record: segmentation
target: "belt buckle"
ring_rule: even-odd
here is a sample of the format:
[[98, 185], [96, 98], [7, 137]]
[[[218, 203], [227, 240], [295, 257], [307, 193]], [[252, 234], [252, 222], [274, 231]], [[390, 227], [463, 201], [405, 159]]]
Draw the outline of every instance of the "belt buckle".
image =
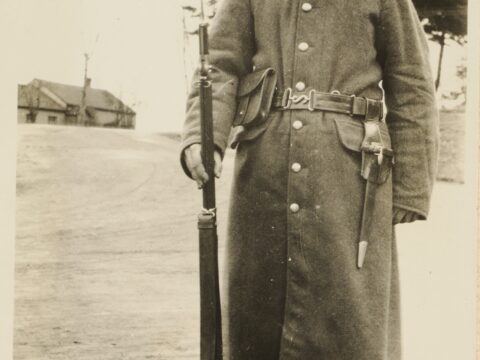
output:
[[287, 88], [284, 92], [282, 99], [281, 106], [283, 110], [287, 110], [291, 107], [292, 101], [292, 90], [291, 88]]
[[309, 90], [308, 94], [294, 95], [291, 88], [287, 88], [283, 94], [281, 106], [283, 110], [295, 109], [304, 108], [303, 106], [307, 103], [307, 108], [310, 112], [315, 110], [315, 90]]

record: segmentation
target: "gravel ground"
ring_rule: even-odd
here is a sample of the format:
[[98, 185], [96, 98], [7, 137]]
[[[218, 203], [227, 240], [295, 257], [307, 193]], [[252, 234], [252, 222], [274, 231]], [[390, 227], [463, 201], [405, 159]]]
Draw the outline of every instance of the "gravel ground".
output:
[[[200, 203], [200, 194], [178, 168], [178, 141], [173, 137], [142, 135], [126, 130], [30, 125], [22, 125], [18, 127], [19, 137], [17, 173], [17, 218], [14, 351], [16, 360], [73, 360], [166, 359], [198, 359], [198, 303], [196, 214]], [[465, 186], [437, 183], [431, 221], [401, 227], [398, 232], [403, 298], [405, 359], [469, 360], [473, 341], [474, 263], [473, 235], [468, 232], [473, 220], [462, 215], [471, 200]], [[224, 240], [227, 200], [232, 171], [232, 157], [227, 154], [222, 180], [218, 183], [219, 235]]]

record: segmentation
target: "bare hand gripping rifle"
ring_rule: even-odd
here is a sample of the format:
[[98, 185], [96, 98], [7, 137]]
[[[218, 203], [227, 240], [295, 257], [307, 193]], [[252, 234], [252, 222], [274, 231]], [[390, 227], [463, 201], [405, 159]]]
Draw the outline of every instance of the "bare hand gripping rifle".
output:
[[218, 245], [216, 213], [214, 162], [213, 116], [212, 111], [212, 83], [209, 79], [208, 48], [208, 34], [207, 29], [208, 25], [205, 20], [203, 5], [203, 0], [201, 0], [201, 23], [199, 27], [199, 39], [200, 61], [199, 79], [196, 85], [199, 89], [201, 136], [202, 161], [209, 178], [202, 188], [203, 196], [203, 208], [198, 217], [199, 240], [200, 294], [200, 339], [200, 360], [222, 360], [222, 352], [221, 315], [219, 287], [218, 256]]

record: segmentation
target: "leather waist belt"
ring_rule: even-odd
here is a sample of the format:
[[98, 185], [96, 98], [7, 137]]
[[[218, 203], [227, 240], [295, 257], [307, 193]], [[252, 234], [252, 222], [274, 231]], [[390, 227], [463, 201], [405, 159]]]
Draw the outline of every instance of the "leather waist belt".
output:
[[383, 117], [383, 101], [370, 99], [353, 95], [343, 95], [337, 92], [327, 93], [312, 90], [306, 93], [295, 93], [291, 88], [287, 88], [284, 92], [274, 96], [271, 107], [275, 110], [306, 110], [313, 111], [317, 110], [334, 112], [363, 117], [366, 120], [381, 120]]

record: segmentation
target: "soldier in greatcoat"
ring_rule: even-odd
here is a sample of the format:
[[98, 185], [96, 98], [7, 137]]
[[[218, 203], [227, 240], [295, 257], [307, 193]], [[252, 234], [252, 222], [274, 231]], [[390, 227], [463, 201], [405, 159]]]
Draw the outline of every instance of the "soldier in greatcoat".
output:
[[[229, 217], [227, 249], [227, 350], [230, 359], [267, 360], [279, 359], [400, 360], [399, 288], [394, 224], [427, 219], [436, 164], [438, 137], [438, 117], [425, 37], [411, 0], [222, 0], [210, 30], [210, 77], [213, 81], [214, 134], [216, 147], [216, 176], [220, 175], [222, 157], [226, 149], [232, 125], [240, 125], [233, 143], [236, 148], [235, 170]], [[182, 164], [187, 174], [201, 186], [207, 178], [200, 160], [200, 135], [198, 89], [193, 88], [188, 100], [182, 147]], [[243, 80], [266, 69], [275, 74], [275, 91], [265, 93], [268, 110], [250, 122], [238, 108], [248, 111], [259, 99], [247, 97], [262, 85], [267, 73], [248, 81]]]

